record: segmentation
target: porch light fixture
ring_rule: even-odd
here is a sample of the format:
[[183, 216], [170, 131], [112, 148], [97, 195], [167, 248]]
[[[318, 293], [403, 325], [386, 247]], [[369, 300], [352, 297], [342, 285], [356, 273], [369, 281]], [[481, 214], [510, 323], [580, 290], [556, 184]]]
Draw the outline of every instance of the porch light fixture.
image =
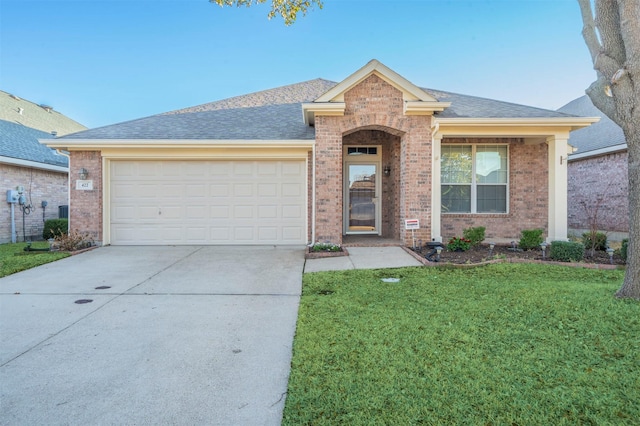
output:
[[389, 176], [390, 174], [391, 169], [389, 165], [386, 165], [383, 170], [385, 176]]
[[608, 247], [606, 250], [606, 252], [609, 256], [610, 260], [610, 264], [613, 264], [613, 258], [614, 250], [612, 248]]
[[79, 174], [80, 180], [86, 180], [89, 174], [87, 169], [83, 168], [82, 167], [79, 171]]
[[544, 242], [540, 244], [540, 245], [542, 252], [542, 259], [545, 260], [546, 256], [546, 249], [548, 245], [546, 242]]

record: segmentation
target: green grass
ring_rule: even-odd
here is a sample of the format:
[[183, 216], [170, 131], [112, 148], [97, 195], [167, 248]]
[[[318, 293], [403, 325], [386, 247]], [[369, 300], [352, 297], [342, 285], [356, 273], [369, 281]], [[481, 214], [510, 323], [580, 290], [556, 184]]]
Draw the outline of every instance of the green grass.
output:
[[[0, 245], [0, 277], [2, 277], [41, 265], [61, 259], [69, 256], [69, 253], [59, 252], [24, 253], [25, 243], [16, 243], [14, 244], [4, 244]], [[47, 242], [34, 242], [32, 245], [33, 248], [44, 248], [49, 246]]]
[[[636, 424], [640, 416], [640, 303], [613, 298], [623, 279], [623, 272], [521, 264], [498, 264], [472, 269], [411, 268], [317, 273], [305, 275], [283, 425], [430, 425], [457, 424], [489, 425]], [[384, 277], [401, 278], [399, 283], [381, 283]]]

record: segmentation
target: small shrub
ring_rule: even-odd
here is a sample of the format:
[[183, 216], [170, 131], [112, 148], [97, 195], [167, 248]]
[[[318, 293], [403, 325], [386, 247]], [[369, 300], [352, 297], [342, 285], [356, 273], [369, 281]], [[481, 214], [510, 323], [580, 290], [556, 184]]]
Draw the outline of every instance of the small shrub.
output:
[[542, 229], [535, 229], [531, 230], [525, 230], [521, 231], [521, 238], [519, 242], [519, 246], [522, 250], [526, 250], [537, 249], [543, 241], [543, 237], [542, 237], [544, 230]]
[[586, 232], [582, 234], [583, 243], [586, 249], [597, 250], [602, 251], [606, 250], [607, 246], [607, 238], [606, 234], [598, 232], [594, 233]]
[[61, 233], [55, 236], [53, 246], [52, 244], [52, 249], [63, 251], [74, 251], [79, 250], [93, 246], [95, 242], [89, 234], [85, 233], [83, 234], [75, 230], [68, 233]]
[[622, 246], [621, 244], [620, 254], [623, 260], [626, 262], [628, 258], [627, 259], [628, 247], [628, 239], [626, 238], [622, 240]]
[[43, 232], [43, 238], [46, 240], [54, 238], [58, 235], [68, 233], [68, 219], [50, 219], [45, 221]]
[[464, 238], [454, 237], [449, 240], [447, 246], [447, 250], [452, 251], [466, 251], [470, 249], [472, 244], [470, 239]]
[[329, 243], [322, 243], [318, 242], [311, 246], [311, 251], [314, 252], [337, 252], [342, 251], [342, 249], [340, 245]]
[[585, 248], [583, 244], [575, 242], [566, 241], [553, 241], [551, 244], [550, 254], [550, 258], [553, 260], [565, 262], [578, 262], [583, 260]]
[[485, 231], [486, 229], [483, 225], [478, 227], [468, 228], [463, 231], [463, 237], [471, 241], [471, 246], [476, 246], [480, 244], [485, 238]]

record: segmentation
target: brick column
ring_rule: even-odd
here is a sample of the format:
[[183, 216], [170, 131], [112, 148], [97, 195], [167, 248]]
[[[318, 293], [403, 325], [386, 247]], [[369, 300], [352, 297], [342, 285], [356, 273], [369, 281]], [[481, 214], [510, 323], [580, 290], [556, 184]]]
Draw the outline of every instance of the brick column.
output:
[[[88, 233], [100, 245], [102, 241], [102, 186], [102, 163], [101, 152], [97, 151], [72, 151], [70, 155], [70, 195], [69, 218], [69, 230], [84, 233]], [[76, 180], [79, 180], [78, 171], [82, 168], [86, 168], [89, 174], [87, 180], [92, 180], [93, 188], [90, 190], [82, 190], [76, 189]]]
[[343, 196], [342, 185], [343, 181], [342, 174], [342, 134], [336, 117], [327, 117], [317, 116], [315, 124], [316, 133], [315, 166], [316, 214], [315, 234], [318, 241], [338, 244], [342, 243], [342, 232]]

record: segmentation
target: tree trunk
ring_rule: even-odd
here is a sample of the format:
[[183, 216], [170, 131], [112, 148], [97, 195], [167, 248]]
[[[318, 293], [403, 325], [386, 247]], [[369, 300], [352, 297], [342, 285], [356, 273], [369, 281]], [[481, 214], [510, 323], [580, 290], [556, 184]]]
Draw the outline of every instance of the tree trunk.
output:
[[623, 284], [616, 294], [617, 297], [640, 299], [640, 121], [627, 124], [625, 131], [628, 149], [628, 167], [629, 189], [629, 238], [627, 260], [627, 268]]
[[623, 284], [616, 296], [640, 300], [640, 0], [596, 0], [592, 10], [592, 0], [578, 0], [584, 24], [583, 37], [591, 55], [598, 79], [587, 89], [587, 93], [596, 107], [608, 116], [621, 127], [625, 135], [628, 149], [629, 209], [629, 242], [627, 256], [627, 267]]

